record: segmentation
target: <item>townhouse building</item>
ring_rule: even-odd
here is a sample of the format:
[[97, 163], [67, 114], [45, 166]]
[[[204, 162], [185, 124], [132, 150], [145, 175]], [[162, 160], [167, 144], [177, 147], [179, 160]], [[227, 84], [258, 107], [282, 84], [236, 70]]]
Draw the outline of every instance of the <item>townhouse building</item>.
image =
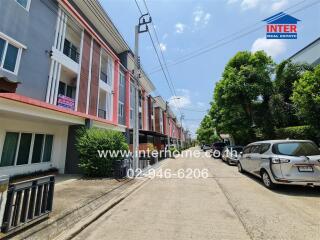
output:
[[[134, 56], [131, 50], [102, 7], [98, 0], [79, 1], [75, 0], [0, 0], [0, 175], [15, 175], [47, 170], [51, 168], [58, 169], [60, 173], [79, 173], [78, 165], [79, 161], [75, 146], [77, 130], [83, 127], [95, 127], [123, 132], [127, 136], [128, 144], [132, 144], [132, 130], [134, 122], [135, 96], [135, 86], [133, 78]], [[155, 133], [160, 134], [162, 145], [167, 134], [180, 138], [166, 128], [169, 124], [162, 103], [161, 118], [157, 116], [156, 100], [150, 95], [156, 88], [141, 68], [139, 83], [139, 124], [141, 149], [149, 142], [155, 143], [154, 137]]]
[[320, 64], [320, 37], [315, 40], [300, 50], [292, 56], [289, 59], [293, 61], [294, 62], [301, 63], [305, 63], [315, 66]]

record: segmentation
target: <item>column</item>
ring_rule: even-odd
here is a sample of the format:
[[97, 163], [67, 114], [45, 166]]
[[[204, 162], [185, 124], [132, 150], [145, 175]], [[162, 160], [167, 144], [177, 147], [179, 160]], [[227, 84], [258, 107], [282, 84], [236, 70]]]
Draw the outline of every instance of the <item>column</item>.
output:
[[119, 93], [119, 83], [120, 65], [119, 60], [115, 60], [114, 67], [114, 74], [113, 91], [113, 111], [112, 122], [116, 124], [118, 124], [118, 111]]
[[142, 101], [141, 105], [142, 111], [142, 129], [146, 130], [146, 113], [147, 115], [146, 106], [146, 96], [144, 88], [142, 91]]
[[128, 127], [126, 128], [130, 128], [130, 96], [130, 73], [128, 70], [125, 74], [125, 79], [126, 83], [125, 88], [125, 125]]

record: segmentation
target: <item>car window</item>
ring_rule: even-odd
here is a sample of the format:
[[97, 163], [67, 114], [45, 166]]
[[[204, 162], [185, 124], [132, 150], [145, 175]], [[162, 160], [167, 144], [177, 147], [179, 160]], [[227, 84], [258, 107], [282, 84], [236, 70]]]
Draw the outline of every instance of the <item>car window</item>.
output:
[[266, 143], [262, 144], [261, 145], [260, 150], [260, 154], [262, 154], [266, 152], [270, 147], [270, 144]]
[[251, 151], [249, 152], [254, 153], [260, 153], [260, 149], [261, 145], [254, 145], [251, 149]]
[[252, 146], [248, 146], [244, 148], [243, 153], [243, 154], [247, 154], [250, 153], [250, 150]]
[[295, 156], [305, 156], [320, 155], [320, 151], [316, 145], [314, 143], [310, 142], [292, 142], [288, 143], [281, 143], [275, 144], [275, 150], [277, 154]]

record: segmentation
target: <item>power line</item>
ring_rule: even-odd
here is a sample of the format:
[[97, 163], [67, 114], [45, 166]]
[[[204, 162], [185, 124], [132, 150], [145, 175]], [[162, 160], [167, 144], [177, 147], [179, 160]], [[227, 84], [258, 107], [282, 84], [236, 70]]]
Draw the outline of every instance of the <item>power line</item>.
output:
[[[165, 60], [163, 65], [161, 60], [155, 43], [149, 30], [148, 29], [148, 33], [157, 57], [159, 63], [169, 89], [171, 91], [172, 95], [177, 96], [174, 87], [172, 83], [170, 87], [170, 83], [169, 79], [163, 66], [164, 65], [166, 66]], [[141, 9], [137, 1], [138, 0], [135, 0], [135, 2], [139, 11], [141, 15], [143, 14]], [[177, 102], [176, 104], [176, 99], [173, 99], [175, 103], [177, 109], [179, 110], [180, 114], [181, 116], [182, 114], [182, 113], [178, 106]], [[145, 6], [148, 13], [151, 17], [151, 15], [145, 1]], [[152, 22], [153, 29], [155, 30], [154, 24]], [[158, 38], [157, 39], [159, 46], [160, 44]], [[162, 53], [162, 51], [160, 48], [160, 52]], [[163, 54], [162, 55], [163, 57]]]
[[[248, 26], [250, 27], [245, 28], [218, 40], [211, 44], [207, 45], [207, 46], [194, 51], [182, 57], [177, 59], [172, 63], [168, 66], [174, 66], [187, 61], [196, 57], [203, 54], [208, 53], [208, 52], [225, 45], [239, 39], [256, 31], [260, 29], [263, 26], [260, 26], [244, 33], [240, 35], [230, 39], [229, 41], [224, 42], [224, 40], [228, 39], [233, 36], [243, 32], [243, 30], [250, 28], [259, 24], [261, 23], [259, 22], [252, 25]], [[295, 13], [301, 11], [314, 5], [320, 3], [319, 1], [316, 1], [312, 3], [294, 11], [290, 14]], [[298, 3], [282, 11], [286, 11], [292, 8], [305, 2], [306, 1], [302, 1]], [[155, 69], [148, 74], [156, 73], [160, 70], [157, 66]], [[221, 42], [223, 43], [219, 44], [217, 44]]]
[[[163, 50], [161, 49], [160, 44], [159, 38], [155, 27], [153, 22], [150, 24], [152, 24], [153, 30], [154, 33], [159, 47], [163, 62], [169, 77], [169, 79], [171, 83], [172, 88], [174, 92], [174, 95], [177, 96], [174, 85], [172, 80], [171, 75], [168, 69], [166, 60], [164, 56]], [[143, 0], [145, 7], [148, 13], [151, 14], [146, 2], [146, 0]], [[180, 113], [181, 115], [181, 112], [179, 109]]]

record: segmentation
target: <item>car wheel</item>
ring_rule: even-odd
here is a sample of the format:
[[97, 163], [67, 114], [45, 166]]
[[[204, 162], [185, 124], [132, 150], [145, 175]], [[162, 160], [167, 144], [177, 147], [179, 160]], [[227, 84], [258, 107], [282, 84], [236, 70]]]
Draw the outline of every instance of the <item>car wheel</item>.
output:
[[240, 162], [236, 165], [238, 166], [238, 170], [240, 173], [244, 173], [244, 171]]
[[269, 189], [271, 189], [275, 188], [275, 184], [272, 181], [268, 173], [264, 170], [265, 171], [262, 171], [261, 175], [262, 181], [265, 187]]
[[229, 164], [231, 167], [232, 163], [230, 159], [229, 159], [227, 159], [228, 166]]

